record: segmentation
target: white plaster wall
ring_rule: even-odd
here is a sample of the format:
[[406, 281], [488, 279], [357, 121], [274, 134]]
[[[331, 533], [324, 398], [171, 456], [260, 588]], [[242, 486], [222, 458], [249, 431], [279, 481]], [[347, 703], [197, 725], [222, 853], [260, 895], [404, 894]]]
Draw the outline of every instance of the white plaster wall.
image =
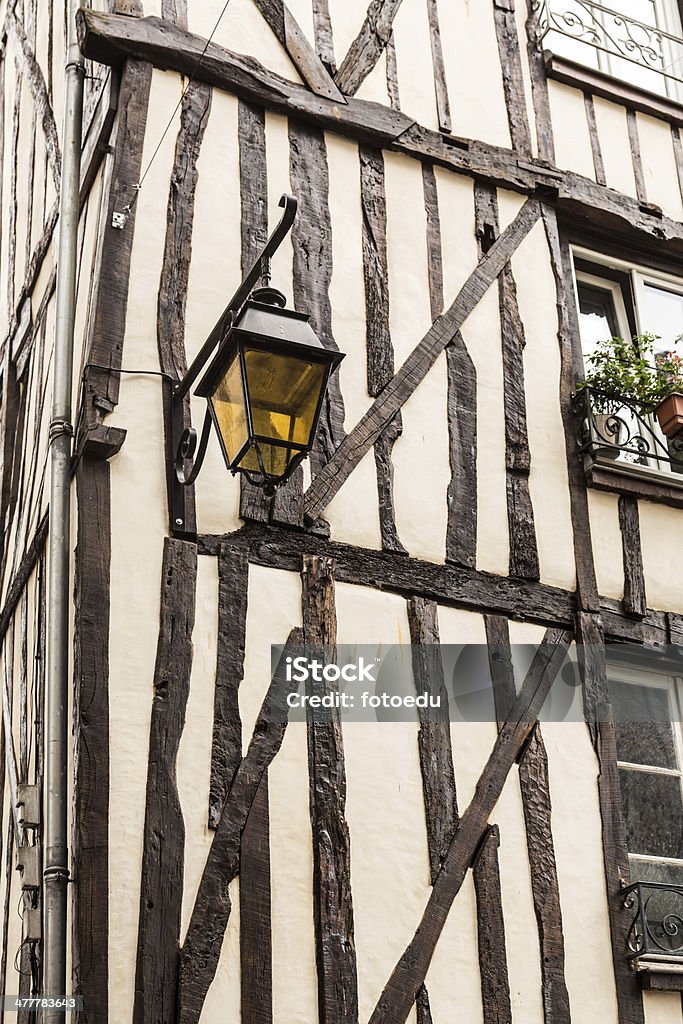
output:
[[360, 30], [367, 12], [367, 4], [355, 0], [328, 0], [328, 3], [333, 34], [335, 55], [337, 66], [340, 67], [350, 47]]
[[[142, 853], [152, 687], [158, 632], [163, 536], [168, 532], [160, 378], [123, 375], [118, 406], [107, 422], [128, 429], [122, 450], [111, 462], [111, 589], [110, 638], [110, 747], [111, 757], [109, 841], [110, 943], [109, 1001], [112, 1019], [128, 1020], [132, 1015], [139, 902], [139, 876]], [[139, 196], [132, 256], [123, 367], [158, 370], [156, 334], [156, 306], [166, 224], [166, 212], [175, 133], [171, 127]], [[146, 166], [178, 97], [180, 83], [177, 76], [154, 71], [142, 164]]]
[[[282, 115], [266, 112], [265, 125], [267, 160], [268, 207], [269, 213], [269, 233], [273, 230], [281, 218], [282, 210], [278, 205], [281, 196], [292, 191], [289, 168], [290, 152], [288, 129], [288, 119]], [[286, 294], [289, 306], [293, 305], [292, 295], [293, 257], [292, 237], [291, 231], [283, 241], [272, 260], [273, 284]], [[300, 200], [305, 201], [303, 195]]]
[[[511, 145], [503, 88], [501, 71], [492, 6], [475, 0], [463, 3], [443, 2], [439, 4], [439, 17], [454, 135], [479, 140], [506, 147]], [[401, 87], [401, 67], [399, 62], [399, 83]]]
[[584, 96], [581, 91], [549, 79], [548, 86], [556, 158], [555, 162], [558, 167], [576, 172], [590, 178], [595, 178], [590, 138], [585, 111]]
[[641, 113], [636, 113], [642, 162], [648, 201], [659, 205], [667, 216], [679, 221], [683, 218], [683, 208], [671, 134], [671, 126], [665, 122]]
[[[212, 93], [211, 109], [197, 164], [198, 178], [195, 200], [192, 248], [186, 307], [185, 346], [189, 365], [209, 335], [241, 280], [241, 212], [238, 137], [238, 101], [235, 97], [216, 89]], [[205, 533], [226, 533], [241, 527], [239, 516], [240, 481], [227, 472], [217, 437], [212, 429], [204, 465], [195, 486], [198, 531]], [[200, 432], [207, 406], [206, 400], [194, 398], [192, 403], [194, 427]]]
[[[12, 120], [18, 81], [14, 72], [16, 65], [16, 43], [13, 35], [9, 35], [4, 53], [5, 69], [5, 145], [8, 158], [4, 160], [1, 168], [3, 205], [9, 214], [9, 201], [5, 198], [11, 195], [11, 155], [13, 124]], [[0, 322], [9, 323], [13, 310], [9, 309], [8, 302], [9, 246], [10, 233], [3, 224], [3, 230], [0, 234], [0, 276], [5, 285], [0, 290]]]
[[683, 612], [683, 595], [680, 582], [683, 577], [683, 516], [680, 510], [639, 500], [640, 528], [644, 570], [648, 605], [657, 609]]
[[598, 589], [601, 595], [619, 600], [623, 598], [624, 580], [621, 533], [618, 512], [618, 496], [613, 494], [589, 488], [587, 493], [592, 544]]
[[631, 151], [629, 140], [625, 108], [595, 95], [594, 101], [596, 120], [606, 178], [607, 186], [622, 192], [636, 198], [636, 190]]
[[424, 126], [438, 130], [433, 68], [427, 7], [423, 0], [403, 0], [393, 25], [398, 73], [399, 93], [402, 111]]
[[680, 1024], [682, 1017], [680, 992], [667, 992], [647, 991], [642, 994], [645, 1014], [645, 1024]]
[[[226, 12], [222, 17], [213, 37], [213, 41], [235, 53], [249, 55], [259, 61], [263, 66], [293, 82], [301, 82], [299, 75], [279, 41], [252, 0], [230, 0]], [[217, 23], [224, 5], [224, 0], [192, 0], [188, 5], [188, 30], [206, 38], [210, 36]], [[160, 0], [145, 0], [145, 14], [161, 13], [151, 8], [160, 6]], [[287, 4], [298, 19], [301, 3]], [[307, 32], [307, 26], [303, 23], [302, 28]]]
[[361, 84], [356, 94], [359, 99], [382, 104], [386, 107], [390, 106], [387, 78], [387, 63], [386, 50], [384, 50], [371, 72]]
[[[429, 894], [428, 856], [416, 724], [388, 722], [380, 723], [345, 723], [344, 732], [347, 784], [346, 812], [351, 835], [351, 865], [356, 945], [358, 961], [360, 1019], [367, 1021], [400, 955], [414, 935]], [[336, 593], [339, 644], [409, 643], [406, 603], [399, 597], [351, 585], [337, 584]]]
[[[517, 288], [520, 315], [525, 331], [524, 370], [528, 437], [531, 455], [529, 486], [534, 513], [541, 577], [542, 582], [573, 590], [575, 585], [575, 571], [564, 431], [560, 410], [560, 353], [557, 338], [557, 320], [555, 284], [551, 269], [543, 224], [539, 221], [522, 242], [511, 261]], [[520, 199], [500, 190], [499, 201], [502, 222], [510, 218]]]
[[[373, 402], [367, 391], [367, 365], [365, 303], [362, 258], [362, 217], [358, 147], [355, 142], [327, 133], [326, 138], [330, 181], [329, 204], [332, 227], [333, 267], [330, 289], [333, 333], [339, 347], [346, 355], [338, 371], [340, 384], [345, 406], [345, 426], [347, 431], [352, 430]], [[371, 500], [377, 491], [374, 455], [371, 450], [355, 469], [325, 511], [325, 517], [330, 523], [333, 538], [371, 548], [381, 548], [378, 505], [376, 500]]]

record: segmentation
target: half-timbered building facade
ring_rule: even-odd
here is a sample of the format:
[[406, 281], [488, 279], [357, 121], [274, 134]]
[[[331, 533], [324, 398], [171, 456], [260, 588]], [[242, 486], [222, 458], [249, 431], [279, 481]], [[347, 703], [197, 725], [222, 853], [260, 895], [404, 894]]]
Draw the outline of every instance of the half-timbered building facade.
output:
[[[678, 0], [227, 0], [95, 0], [76, 17], [86, 66], [73, 381], [72, 641], [68, 991], [82, 999], [79, 1022], [110, 1024], [447, 1024], [682, 1024], [683, 755], [674, 650], [683, 643], [683, 452], [641, 410], [619, 405], [624, 433], [610, 434], [599, 399], [578, 387], [596, 340], [653, 334], [658, 352], [675, 351], [683, 334], [683, 36]], [[0, 989], [26, 997], [42, 994], [43, 821], [50, 429], [66, 14], [58, 0], [0, 0], [0, 616], [2, 719], [0, 738]], [[187, 497], [185, 522], [169, 522], [170, 396], [278, 221], [281, 194], [298, 197], [295, 225], [273, 259], [273, 281], [310, 320], [325, 347], [346, 353], [330, 383], [312, 456], [270, 500], [244, 478], [227, 474], [215, 437]], [[290, 721], [270, 714], [282, 688], [282, 666], [272, 673], [270, 645], [411, 645], [414, 686], [448, 698], [433, 645], [487, 645], [495, 709], [487, 721]], [[583, 650], [579, 692], [586, 721], [536, 721], [555, 675], [576, 644]], [[666, 711], [655, 727], [625, 727], [616, 712], [641, 690]], [[657, 658], [635, 672], [604, 651], [626, 642]], [[649, 951], [635, 913], [666, 891], [664, 911], [651, 910]], [[525, 674], [513, 652], [522, 643], [538, 649]], [[204, 403], [192, 397], [185, 414], [199, 425]]]

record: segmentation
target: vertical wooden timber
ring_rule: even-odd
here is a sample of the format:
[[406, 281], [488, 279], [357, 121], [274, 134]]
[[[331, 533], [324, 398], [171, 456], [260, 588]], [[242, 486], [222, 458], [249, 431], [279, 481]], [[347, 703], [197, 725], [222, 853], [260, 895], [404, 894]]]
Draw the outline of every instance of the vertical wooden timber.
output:
[[240, 914], [241, 1020], [255, 1024], [271, 1024], [273, 1018], [272, 995], [272, 939], [268, 776], [266, 771], [261, 779], [242, 834], [240, 853]]
[[7, 344], [5, 348], [2, 371], [2, 404], [0, 414], [0, 576], [4, 576], [8, 556], [7, 545], [11, 525], [8, 514], [10, 504], [15, 442], [20, 403], [20, 389], [16, 376], [16, 367], [11, 358], [11, 345]]
[[683, 201], [683, 145], [681, 141], [680, 130], [678, 125], [671, 125], [672, 142], [676, 167], [680, 193]]
[[640, 146], [636, 111], [628, 108], [626, 112], [628, 133], [638, 202], [646, 205], [648, 201]]
[[500, 844], [500, 833], [497, 824], [489, 828], [474, 862], [473, 875], [477, 907], [477, 932], [484, 1022], [499, 1024], [512, 1024], [512, 1019], [505, 939], [505, 929], [502, 902], [498, 851]]
[[[24, 266], [28, 268], [32, 253], [32, 233], [35, 210], [35, 175], [38, 105], [37, 98], [34, 92], [33, 97], [33, 110], [31, 116], [30, 139], [30, 146], [28, 159], [29, 175], [26, 185], [26, 233], [24, 259]], [[25, 13], [25, 22], [24, 29], [29, 50], [35, 60], [37, 29], [37, 19], [36, 0], [30, 0]], [[51, 110], [47, 93], [47, 88], [41, 71], [40, 78], [41, 82], [43, 99]]]
[[320, 59], [331, 75], [335, 75], [337, 70], [335, 61], [332, 25], [329, 8], [329, 0], [312, 0], [315, 43], [317, 53]]
[[418, 991], [416, 999], [417, 1020], [417, 1024], [433, 1024], [433, 1020], [428, 992], [426, 986], [423, 984]]
[[427, 225], [426, 234], [428, 261], [428, 274], [430, 297], [430, 309], [433, 321], [444, 311], [444, 293], [442, 255], [442, 246], [437, 184], [433, 164], [423, 161], [422, 168], [423, 190]]
[[238, 693], [244, 674], [248, 581], [249, 568], [247, 555], [221, 544], [218, 560], [218, 619], [217, 654], [208, 820], [209, 828], [215, 829], [220, 819], [225, 800], [242, 757], [242, 729], [239, 706]]
[[631, 879], [617, 763], [616, 736], [608, 693], [603, 629], [600, 616], [594, 613], [578, 611], [576, 637], [583, 678], [584, 712], [598, 763], [598, 792], [602, 825], [603, 853], [614, 970], [620, 1024], [644, 1024], [644, 1008], [640, 982], [636, 973], [630, 970], [626, 956], [626, 938], [631, 921], [622, 904], [620, 887]]
[[112, 5], [113, 13], [122, 14], [135, 17], [142, 17], [144, 12], [141, 0], [109, 0]]
[[[294, 258], [294, 307], [310, 314], [312, 326], [325, 348], [338, 350], [332, 331], [332, 313], [329, 292], [332, 270], [332, 232], [329, 205], [329, 173], [324, 133], [320, 129], [289, 120], [290, 178], [294, 194], [307, 197], [300, 207], [292, 231]], [[331, 378], [324, 401], [315, 446], [310, 456], [312, 474], [316, 475], [329, 460], [344, 436], [344, 406], [337, 372]], [[294, 525], [303, 525], [303, 474], [300, 467], [289, 482], [277, 491], [272, 504], [271, 521]]]
[[438, 0], [427, 0], [427, 5], [434, 77], [438, 124], [441, 132], [451, 133], [452, 125], [450, 108], [438, 14]]
[[24, 783], [28, 783], [29, 758], [28, 753], [29, 728], [28, 723], [29, 710], [28, 705], [28, 587], [25, 587], [20, 604], [20, 661], [19, 665], [20, 721], [19, 780]]
[[182, 28], [187, 29], [188, 25], [188, 21], [187, 0], [162, 0], [161, 7], [161, 14], [164, 19], [168, 20]]
[[[306, 84], [313, 93], [326, 98], [346, 103], [329, 71], [283, 0], [254, 0], [254, 2]], [[329, 42], [331, 45], [331, 25]]]
[[384, 50], [390, 37], [394, 19], [400, 7], [401, 0], [371, 0], [366, 17], [358, 35], [351, 45], [335, 77], [336, 83], [343, 94], [351, 96], [355, 94], [362, 83], [373, 70]]
[[624, 580], [623, 610], [626, 615], [642, 619], [647, 613], [647, 604], [640, 532], [638, 500], [632, 496], [620, 495], [618, 504], [619, 518], [622, 537]]
[[137, 204], [133, 203], [124, 229], [118, 230], [112, 227], [113, 212], [121, 211], [135, 197], [134, 184], [139, 183], [152, 71], [152, 64], [128, 60], [124, 66], [119, 96], [116, 135], [114, 146], [112, 174], [106, 204], [107, 213], [101, 245], [100, 272], [93, 297], [94, 309], [88, 358], [90, 363], [111, 368], [109, 370], [89, 369], [85, 386], [84, 411], [86, 426], [95, 426], [107, 412], [111, 412], [118, 402], [120, 379], [127, 312], [131, 257]]
[[387, 91], [391, 108], [395, 110], [400, 110], [400, 100], [398, 76], [398, 67], [395, 40], [393, 29], [386, 44], [386, 73]]
[[[346, 782], [342, 728], [338, 709], [331, 709], [329, 720], [321, 721], [308, 707], [307, 720], [310, 806], [313, 842], [313, 892], [319, 1016], [320, 1024], [355, 1024], [358, 1020], [358, 994], [350, 868], [350, 836], [345, 816]], [[315, 556], [304, 556], [302, 577], [303, 591], [303, 634], [307, 652], [315, 651], [324, 660], [329, 660], [336, 645], [336, 624], [333, 559]], [[321, 693], [332, 692], [334, 685], [323, 681], [315, 689]]]
[[547, 78], [542, 49], [542, 43], [538, 35], [538, 5], [535, 0], [527, 0], [528, 17], [526, 22], [527, 40], [527, 53], [535, 118], [538, 154], [539, 158], [555, 165], [555, 157], [553, 133]]
[[110, 468], [106, 461], [93, 458], [86, 454], [79, 461], [76, 474], [78, 529], [75, 561], [74, 680], [74, 805], [73, 826], [74, 898], [72, 934], [74, 992], [84, 998], [83, 1024], [104, 1024], [109, 1019], [108, 996], [108, 950], [109, 928], [108, 899], [109, 759], [109, 637], [111, 540], [110, 517]]
[[548, 629], [507, 721], [503, 726], [477, 784], [473, 799], [461, 819], [442, 868], [432, 888], [428, 902], [413, 938], [399, 959], [369, 1020], [369, 1024], [404, 1024], [426, 976], [436, 946], [455, 898], [488, 830], [488, 820], [501, 794], [507, 777], [529, 736], [554, 679], [564, 660], [572, 636], [561, 630]]
[[[238, 133], [241, 209], [241, 270], [244, 278], [266, 243], [268, 234], [266, 138], [265, 133], [265, 110], [240, 99], [238, 103]], [[268, 523], [271, 503], [266, 500], [262, 489], [251, 484], [244, 475], [240, 473], [240, 517]]]
[[[167, 210], [167, 226], [157, 306], [157, 339], [160, 369], [175, 380], [181, 380], [187, 371], [185, 344], [185, 314], [192, 246], [195, 195], [198, 178], [197, 163], [211, 107], [212, 88], [203, 83], [191, 82], [182, 96], [180, 126], [177, 138]], [[174, 453], [170, 453], [172, 381], [164, 377], [163, 383], [164, 403], [164, 424], [167, 458], [167, 480], [172, 478]], [[183, 534], [190, 535], [196, 532], [194, 489], [188, 486], [185, 498], [185, 522], [178, 525]], [[184, 404], [185, 427], [191, 425], [190, 398], [188, 394]], [[171, 494], [169, 489], [168, 500], [170, 508]]]
[[247, 753], [241, 762], [226, 800], [223, 813], [215, 833], [200, 882], [184, 943], [180, 951], [177, 1015], [171, 1018], [179, 1024], [198, 1024], [206, 995], [217, 970], [223, 938], [231, 910], [229, 884], [239, 872], [240, 841], [264, 774], [280, 748], [286, 729], [288, 712], [286, 697], [291, 685], [286, 678], [285, 665], [288, 654], [303, 643], [302, 630], [294, 629], [290, 633], [259, 714]]
[[584, 102], [591, 147], [596, 182], [601, 185], [606, 185], [606, 177], [600, 141], [596, 118], [594, 100], [592, 94], [584, 93]]
[[160, 624], [153, 684], [140, 897], [140, 905], [133, 1018], [134, 1024], [164, 1024], [175, 1019], [184, 862], [185, 827], [177, 789], [176, 760], [184, 725], [192, 662], [192, 632], [194, 627], [197, 567], [196, 545], [166, 537], [162, 564]]
[[[509, 572], [511, 576], [537, 581], [540, 574], [533, 508], [529, 488], [531, 461], [527, 430], [524, 382], [524, 360], [525, 334], [519, 311], [516, 288], [511, 264], [507, 263], [498, 278], [503, 368], [506, 452], [506, 486], [509, 533]], [[475, 183], [475, 228], [481, 256], [485, 254], [498, 236], [499, 228], [497, 198], [495, 188], [486, 184]]]
[[23, 79], [23, 75], [18, 66], [15, 81], [15, 94], [12, 125], [11, 144], [9, 159], [9, 189], [8, 206], [9, 218], [7, 260], [7, 307], [9, 315], [13, 317], [15, 310], [16, 284], [17, 221], [18, 202], [17, 197], [17, 182], [18, 144], [21, 121], [21, 99]]
[[[6, 882], [6, 887], [2, 923], [2, 952], [0, 956], [0, 983], [3, 993], [7, 992], [7, 966], [9, 957], [8, 942], [9, 918], [11, 907], [10, 901], [13, 872], [14, 843], [15, 839], [14, 818], [11, 812], [8, 817], [8, 828], [6, 845], [4, 870]], [[7, 1018], [3, 1008], [0, 1013], [0, 1024], [4, 1024]], [[19, 950], [12, 950], [12, 959]]]
[[577, 376], [574, 352], [579, 339], [577, 311], [575, 305], [570, 251], [567, 245], [561, 243], [558, 229], [556, 211], [544, 203], [542, 212], [557, 295], [558, 337], [561, 360], [559, 401], [565, 433], [573, 540], [577, 579], [577, 597], [579, 609], [599, 612], [600, 604], [594, 563], [589, 511], [584, 470], [576, 442], [576, 422], [572, 408], [572, 398]]
[[527, 159], [532, 157], [531, 137], [526, 105], [520, 46], [514, 11], [514, 0], [493, 0], [494, 10], [494, 20], [503, 81], [505, 100], [512, 148], [521, 156]]
[[424, 800], [431, 878], [433, 884], [441, 868], [458, 824], [456, 785], [450, 731], [449, 705], [442, 664], [436, 603], [420, 597], [411, 597], [407, 605], [410, 632], [414, 686], [418, 694], [427, 693], [440, 699], [440, 713], [437, 717], [433, 710], [418, 708], [420, 726], [418, 741]]
[[[383, 156], [381, 150], [362, 145], [359, 149], [362, 220], [362, 240], [366, 327], [367, 377], [368, 393], [375, 398], [394, 375], [394, 355], [389, 322], [389, 295], [386, 228], [386, 200]], [[376, 441], [374, 448], [379, 504], [379, 516], [383, 550], [406, 553], [397, 533], [394, 505], [394, 473], [392, 457], [393, 446], [403, 431], [400, 411]]]

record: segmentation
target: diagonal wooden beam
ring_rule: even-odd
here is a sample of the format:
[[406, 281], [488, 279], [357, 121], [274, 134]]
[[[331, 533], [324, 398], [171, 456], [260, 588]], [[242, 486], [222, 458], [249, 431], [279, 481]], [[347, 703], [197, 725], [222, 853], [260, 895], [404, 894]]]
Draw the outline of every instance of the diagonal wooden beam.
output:
[[60, 187], [61, 173], [61, 155], [59, 141], [59, 134], [42, 70], [37, 60], [32, 46], [21, 22], [17, 16], [16, 11], [12, 9], [9, 22], [19, 45], [19, 62], [26, 76], [43, 132], [53, 181], [58, 191]]
[[374, 69], [390, 38], [394, 19], [400, 7], [401, 0], [372, 0], [365, 19], [359, 32], [342, 63], [336, 76], [336, 83], [345, 95], [354, 95], [362, 83]]
[[305, 82], [315, 94], [340, 103], [347, 103], [332, 77], [291, 12], [283, 0], [254, 0], [257, 7], [285, 50]]
[[446, 313], [436, 319], [426, 334], [356, 426], [343, 441], [330, 461], [315, 478], [305, 495], [305, 514], [308, 519], [313, 520], [320, 516], [339, 489], [391, 420], [425, 377], [443, 350], [453, 341], [464, 322], [513, 255], [520, 243], [540, 217], [541, 208], [537, 199], [529, 198], [515, 219], [481, 260]]
[[510, 770], [519, 757], [532, 730], [552, 684], [563, 662], [572, 638], [570, 633], [551, 629], [546, 632], [507, 721], [503, 724], [490, 756], [477, 784], [474, 797], [461, 819], [459, 827], [451, 843], [442, 868], [434, 883], [426, 908], [414, 937], [399, 960], [368, 1024], [404, 1024], [426, 976], [437, 943], [447, 919], [451, 907], [487, 831], [489, 817], [499, 798]]

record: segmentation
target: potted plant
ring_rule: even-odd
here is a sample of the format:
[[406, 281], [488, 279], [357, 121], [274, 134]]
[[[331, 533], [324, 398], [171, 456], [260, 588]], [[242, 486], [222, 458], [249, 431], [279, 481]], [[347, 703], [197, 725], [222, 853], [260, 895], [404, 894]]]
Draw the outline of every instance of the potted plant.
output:
[[662, 431], [668, 438], [672, 439], [683, 433], [683, 359], [673, 351], [657, 355], [656, 362], [658, 376], [666, 388], [667, 394], [654, 409]]

